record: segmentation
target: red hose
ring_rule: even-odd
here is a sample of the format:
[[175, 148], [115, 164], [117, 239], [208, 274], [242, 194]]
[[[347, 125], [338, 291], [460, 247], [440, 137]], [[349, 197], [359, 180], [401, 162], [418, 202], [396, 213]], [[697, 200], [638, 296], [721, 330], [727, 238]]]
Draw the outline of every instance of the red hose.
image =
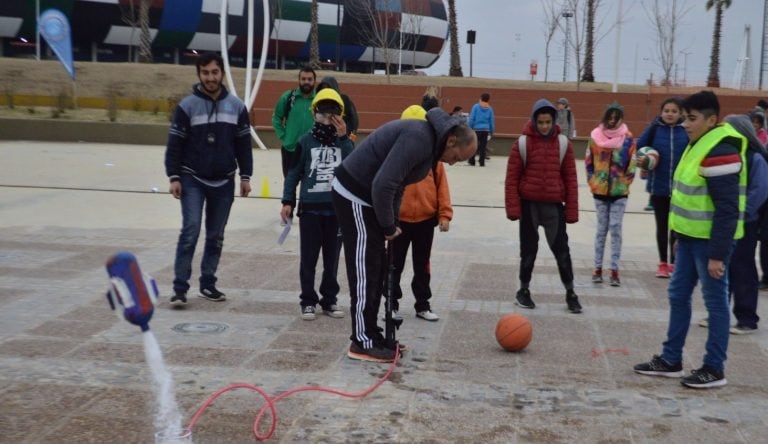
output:
[[[316, 391], [330, 393], [349, 398], [362, 398], [374, 391], [386, 381], [393, 371], [397, 364], [400, 354], [399, 349], [397, 349], [395, 358], [384, 376], [380, 378], [377, 382], [364, 391], [357, 393], [351, 393], [329, 388], [313, 386], [304, 386], [291, 389], [280, 394], [272, 398], [262, 389], [254, 385], [245, 383], [238, 383], [232, 384], [221, 389], [208, 398], [195, 413], [191, 419], [187, 428], [192, 430], [199, 418], [215, 400], [225, 393], [240, 388], [252, 390], [258, 392], [264, 399], [266, 403], [259, 411], [254, 421], [252, 430], [256, 439], [260, 441], [264, 441], [270, 438], [273, 434], [276, 428], [277, 422], [277, 412], [275, 407], [275, 403], [297, 392], [312, 391]], [[258, 430], [263, 416], [267, 409], [269, 409], [272, 419], [268, 432], [264, 435], [259, 434]]]

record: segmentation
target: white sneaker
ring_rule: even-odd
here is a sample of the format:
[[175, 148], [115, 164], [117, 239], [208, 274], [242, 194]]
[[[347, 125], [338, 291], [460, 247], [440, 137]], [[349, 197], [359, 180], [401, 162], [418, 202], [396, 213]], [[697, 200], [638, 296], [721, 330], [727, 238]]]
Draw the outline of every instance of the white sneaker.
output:
[[345, 314], [342, 310], [339, 309], [337, 305], [332, 305], [327, 309], [323, 309], [323, 313], [328, 316], [334, 318], [342, 318], [346, 315]]
[[757, 331], [757, 327], [751, 328], [753, 327], [739, 326], [741, 325], [737, 325], [730, 327], [730, 331], [729, 329], [730, 334], [737, 335], [744, 335], [754, 333]]
[[434, 322], [439, 320], [439, 316], [434, 313], [430, 310], [424, 310], [426, 311], [421, 311], [416, 314], [417, 317], [425, 320]]
[[[393, 310], [391, 316], [393, 321], [403, 321], [404, 319], [402, 315], [400, 314], [398, 310]], [[381, 318], [382, 321], [386, 321], [386, 314], [383, 314]]]

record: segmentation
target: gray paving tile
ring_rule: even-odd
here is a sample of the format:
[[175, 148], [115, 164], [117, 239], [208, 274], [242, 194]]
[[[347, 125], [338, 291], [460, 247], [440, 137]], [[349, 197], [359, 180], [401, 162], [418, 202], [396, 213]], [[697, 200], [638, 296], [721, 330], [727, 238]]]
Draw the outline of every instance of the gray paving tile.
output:
[[[768, 367], [768, 336], [762, 328], [754, 335], [730, 338], [727, 368], [728, 386], [707, 392], [683, 388], [677, 380], [635, 375], [631, 366], [660, 351], [667, 323], [666, 280], [655, 278], [656, 254], [651, 235], [652, 215], [636, 210], [646, 203], [641, 181], [634, 185], [626, 218], [620, 289], [590, 283], [594, 220], [587, 188], [581, 187], [581, 222], [568, 226], [578, 293], [586, 310], [580, 316], [566, 312], [556, 264], [542, 238], [531, 287], [538, 307], [531, 311], [514, 306], [519, 259], [517, 226], [502, 215], [503, 191], [486, 185], [503, 182], [504, 162], [490, 161], [481, 178], [475, 169], [448, 167], [456, 213], [449, 233], [436, 233], [432, 262], [432, 308], [442, 318], [434, 323], [416, 319], [409, 287], [410, 264], [404, 272], [403, 326], [397, 334], [410, 348], [385, 383], [362, 399], [321, 392], [297, 393], [279, 402], [275, 442], [555, 443], [760, 442], [768, 435], [768, 394], [764, 369]], [[346, 357], [350, 320], [320, 316], [313, 322], [300, 320], [298, 306], [298, 229], [282, 247], [278, 245], [277, 199], [237, 198], [228, 225], [218, 282], [228, 301], [217, 304], [195, 296], [199, 257], [194, 264], [189, 306], [180, 311], [169, 308], [174, 252], [179, 226], [178, 203], [166, 195], [91, 191], [68, 192], [0, 187], [0, 431], [0, 442], [152, 442], [154, 398], [140, 331], [109, 310], [103, 296], [107, 283], [103, 265], [108, 255], [123, 248], [136, 252], [144, 271], [157, 279], [163, 295], [150, 324], [175, 382], [176, 397], [185, 422], [211, 394], [236, 381], [257, 385], [272, 397], [298, 386], [340, 390], [360, 396], [388, 372], [385, 365], [351, 361]], [[241, 390], [225, 393], [201, 418], [195, 429], [195, 442], [250, 442], [252, 421], [264, 402], [256, 392]], [[72, 156], [88, 157], [105, 153], [140, 172], [162, 163], [162, 147], [125, 148], [99, 145], [55, 144]], [[533, 342], [521, 353], [504, 352], [495, 341], [494, 328], [500, 315], [521, 312], [533, 325]], [[54, 145], [12, 142], [0, 145], [0, 176], [25, 184], [24, 165]], [[686, 370], [700, 365], [707, 331], [694, 325], [706, 313], [699, 292], [693, 298], [694, 313], [684, 356]], [[279, 172], [279, 153], [254, 151], [257, 163], [267, 171]], [[348, 289], [341, 265], [339, 304], [348, 311]], [[761, 293], [759, 313], [768, 317], [766, 293]], [[6, 217], [4, 203], [13, 204], [13, 217]], [[80, 179], [88, 186], [88, 167], [84, 166]], [[481, 207], [461, 206], [469, 201]]]

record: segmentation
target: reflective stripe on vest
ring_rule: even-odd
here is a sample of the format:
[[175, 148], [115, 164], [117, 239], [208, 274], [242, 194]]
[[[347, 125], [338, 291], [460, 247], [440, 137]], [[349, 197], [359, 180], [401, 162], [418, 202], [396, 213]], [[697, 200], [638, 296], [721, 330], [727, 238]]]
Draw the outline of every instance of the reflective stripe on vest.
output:
[[687, 146], [674, 173], [673, 180], [673, 187], [670, 206], [669, 225], [671, 230], [693, 238], [709, 239], [711, 234], [715, 207], [707, 187], [706, 179], [699, 174], [700, 165], [714, 147], [727, 137], [734, 137], [741, 141], [740, 154], [742, 165], [739, 175], [739, 193], [738, 200], [739, 218], [734, 236], [734, 240], [743, 237], [744, 213], [746, 208], [747, 166], [745, 155], [748, 141], [729, 124], [724, 123], [707, 132], [692, 146]]

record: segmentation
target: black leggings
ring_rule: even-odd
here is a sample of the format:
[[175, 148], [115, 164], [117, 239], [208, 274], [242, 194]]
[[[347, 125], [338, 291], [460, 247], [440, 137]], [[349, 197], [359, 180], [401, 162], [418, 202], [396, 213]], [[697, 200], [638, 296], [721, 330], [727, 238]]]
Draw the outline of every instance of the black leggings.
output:
[[672, 265], [675, 261], [674, 252], [674, 247], [675, 239], [674, 234], [669, 232], [668, 224], [671, 198], [668, 196], [660, 196], [652, 195], [650, 199], [654, 209], [654, 213], [656, 224], [656, 236], [657, 246], [659, 254], [660, 262], [668, 262]]

